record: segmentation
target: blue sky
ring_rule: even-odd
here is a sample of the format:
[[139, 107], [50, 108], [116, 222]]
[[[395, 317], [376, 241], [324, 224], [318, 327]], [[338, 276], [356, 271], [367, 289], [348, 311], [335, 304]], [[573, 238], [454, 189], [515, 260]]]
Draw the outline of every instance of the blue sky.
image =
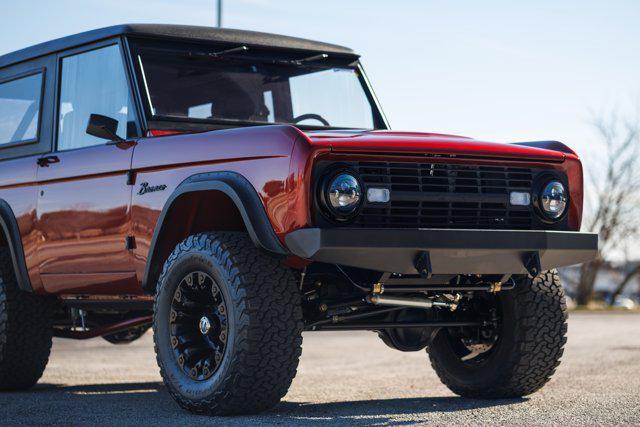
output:
[[[640, 1], [627, 0], [591, 1], [535, 1], [459, 0], [439, 1], [325, 0], [320, 2], [297, 0], [224, 0], [224, 26], [299, 36], [347, 45], [359, 52], [393, 128], [461, 134], [487, 140], [508, 141], [546, 139], [560, 139], [588, 157], [593, 141], [593, 133], [589, 123], [592, 111], [601, 111], [613, 107], [629, 108], [640, 101]], [[53, 38], [102, 26], [126, 22], [153, 22], [212, 25], [215, 20], [215, 0], [22, 0], [3, 7], [0, 23], [0, 54]]]

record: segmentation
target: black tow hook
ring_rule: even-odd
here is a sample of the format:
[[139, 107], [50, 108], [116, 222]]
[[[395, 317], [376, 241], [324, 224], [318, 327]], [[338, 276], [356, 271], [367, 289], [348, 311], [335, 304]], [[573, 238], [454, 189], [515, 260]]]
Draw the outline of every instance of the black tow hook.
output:
[[432, 269], [430, 257], [429, 252], [425, 251], [419, 252], [414, 261], [414, 265], [416, 269], [422, 278], [427, 278], [427, 279], [431, 278], [432, 274]]
[[534, 278], [542, 272], [541, 262], [540, 257], [538, 252], [529, 252], [524, 255], [523, 260], [523, 264], [530, 276]]

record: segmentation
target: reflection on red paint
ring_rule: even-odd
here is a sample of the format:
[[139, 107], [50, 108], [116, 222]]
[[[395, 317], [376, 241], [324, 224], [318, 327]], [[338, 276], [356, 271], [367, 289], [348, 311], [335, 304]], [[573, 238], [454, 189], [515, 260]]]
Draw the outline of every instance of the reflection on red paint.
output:
[[159, 137], [163, 136], [174, 135], [183, 133], [183, 132], [172, 130], [163, 130], [149, 129], [147, 133], [147, 137]]
[[[161, 138], [142, 138], [135, 144], [124, 146], [108, 145], [59, 153], [60, 162], [48, 168], [37, 168], [36, 156], [4, 161], [0, 173], [0, 197], [8, 202], [17, 218], [32, 286], [36, 292], [77, 293], [87, 289], [83, 284], [102, 293], [139, 293], [152, 238], [161, 212], [172, 193], [184, 180], [195, 174], [218, 171], [231, 171], [241, 174], [251, 183], [261, 200], [273, 230], [283, 244], [285, 234], [300, 228], [312, 226], [311, 213], [313, 194], [311, 178], [314, 165], [319, 160], [343, 161], [376, 160], [407, 162], [449, 162], [507, 166], [513, 165], [552, 169], [566, 173], [570, 186], [569, 230], [580, 230], [583, 194], [581, 162], [575, 154], [539, 148], [482, 142], [454, 136], [384, 131], [303, 132], [290, 125], [270, 125], [195, 133], [185, 133], [169, 130], [150, 130], [148, 135]], [[158, 264], [185, 236], [198, 232], [216, 230], [240, 230], [244, 227], [240, 214], [228, 197], [215, 190], [201, 194], [178, 198], [169, 223]], [[139, 194], [141, 183], [167, 188], [161, 191]], [[125, 237], [135, 236], [136, 248], [125, 249]], [[300, 259], [287, 258], [287, 265], [304, 266]], [[131, 175], [136, 178], [132, 184], [127, 182]]]

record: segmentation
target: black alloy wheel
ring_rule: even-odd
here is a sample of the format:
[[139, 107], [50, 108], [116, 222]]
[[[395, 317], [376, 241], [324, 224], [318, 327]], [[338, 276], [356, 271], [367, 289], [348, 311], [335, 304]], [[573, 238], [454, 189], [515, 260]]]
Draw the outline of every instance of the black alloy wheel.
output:
[[224, 297], [218, 285], [212, 277], [203, 271], [189, 272], [180, 282], [174, 293], [170, 313], [170, 336], [171, 344], [176, 359], [186, 375], [195, 380], [201, 381], [209, 378], [216, 372], [224, 357], [228, 332], [227, 308]]
[[461, 364], [470, 367], [480, 367], [488, 361], [493, 353], [500, 344], [502, 335], [503, 321], [500, 298], [497, 294], [485, 293], [477, 296], [471, 300], [469, 305], [458, 307], [465, 321], [480, 321], [483, 326], [471, 328], [449, 328], [442, 332], [452, 352]]

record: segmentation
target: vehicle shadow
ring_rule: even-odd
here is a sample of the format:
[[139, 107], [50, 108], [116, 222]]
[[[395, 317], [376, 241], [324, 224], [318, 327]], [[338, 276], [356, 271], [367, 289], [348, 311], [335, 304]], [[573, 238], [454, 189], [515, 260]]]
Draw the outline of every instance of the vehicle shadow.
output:
[[82, 424], [86, 422], [115, 423], [126, 425], [156, 425], [174, 423], [182, 424], [245, 425], [250, 423], [295, 425], [394, 424], [414, 424], [431, 413], [478, 409], [523, 403], [528, 399], [485, 400], [454, 397], [437, 397], [382, 399], [317, 403], [283, 401], [274, 409], [256, 416], [231, 417], [224, 420], [193, 415], [179, 408], [171, 399], [163, 384], [159, 382], [138, 382], [132, 383], [81, 385], [68, 386], [51, 384], [39, 384], [32, 392], [0, 394], [0, 406], [12, 413], [19, 408], [14, 397], [30, 394], [30, 410], [28, 414], [21, 410], [20, 419], [22, 424], [41, 423], [56, 424], [69, 420]]
[[421, 421], [421, 417], [427, 417], [430, 413], [439, 412], [452, 412], [510, 405], [526, 402], [527, 398], [495, 400], [469, 399], [454, 396], [432, 397], [380, 399], [318, 403], [283, 402], [271, 412], [288, 423], [297, 421], [303, 424], [307, 424], [316, 422], [322, 424], [332, 423], [344, 425], [346, 423], [352, 424], [381, 425], [391, 424], [395, 425], [414, 424]]

